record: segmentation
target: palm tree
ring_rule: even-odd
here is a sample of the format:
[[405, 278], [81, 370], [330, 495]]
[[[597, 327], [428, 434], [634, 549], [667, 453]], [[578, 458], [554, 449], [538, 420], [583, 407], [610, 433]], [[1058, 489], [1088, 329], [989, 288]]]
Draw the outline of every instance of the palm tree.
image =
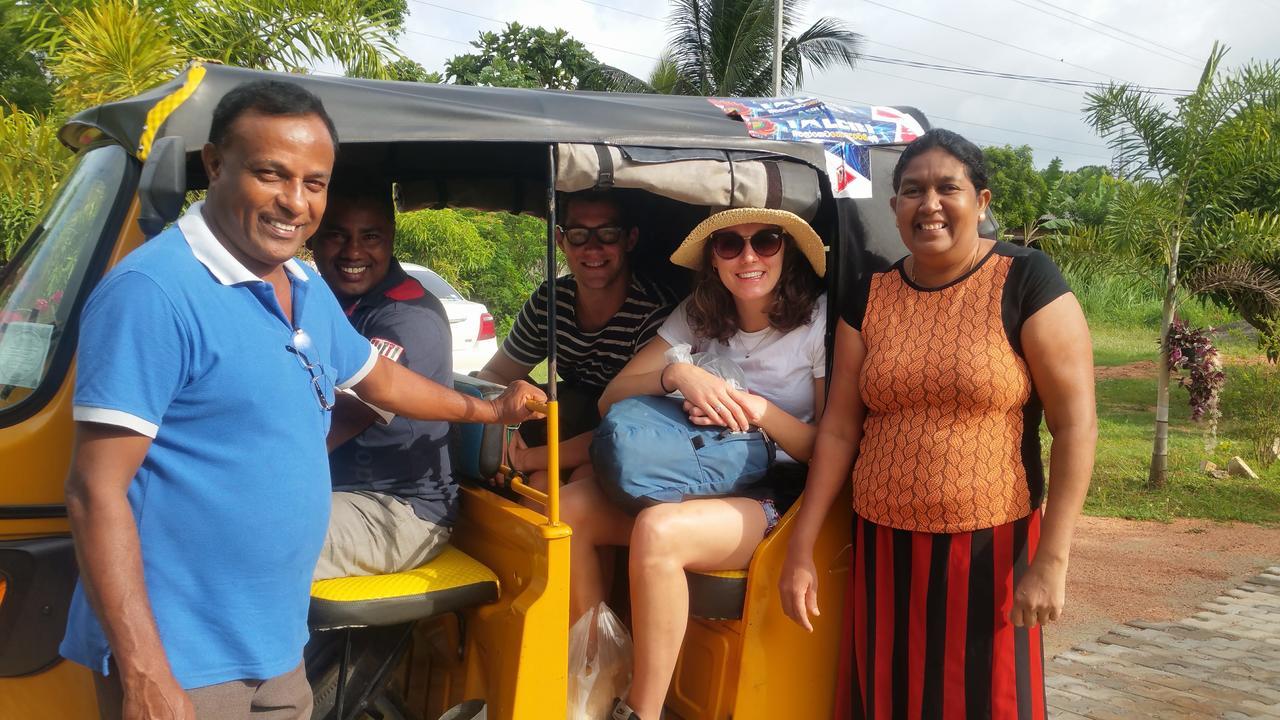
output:
[[1264, 266], [1280, 246], [1280, 214], [1275, 207], [1259, 207], [1250, 200], [1273, 188], [1280, 176], [1280, 62], [1254, 63], [1220, 75], [1219, 66], [1228, 49], [1215, 43], [1194, 92], [1170, 105], [1149, 93], [1127, 85], [1111, 85], [1087, 95], [1085, 111], [1089, 122], [1109, 144], [1119, 166], [1133, 182], [1119, 191], [1102, 231], [1107, 246], [1134, 264], [1153, 263], [1164, 295], [1155, 433], [1148, 485], [1162, 487], [1166, 478], [1169, 401], [1169, 332], [1181, 299], [1194, 293], [1238, 306], [1246, 302], [1275, 309], [1280, 306], [1280, 281]]
[[108, 101], [137, 94], [170, 78], [182, 68], [186, 60], [178, 42], [166, 26], [149, 17], [128, 0], [106, 0], [100, 3], [72, 10], [62, 17], [62, 51], [49, 56], [48, 66], [53, 75], [61, 80], [57, 88], [56, 98], [59, 108], [69, 112]]
[[351, 76], [379, 79], [391, 78], [390, 62], [404, 57], [393, 40], [401, 25], [394, 4], [372, 0], [219, 0], [213, 13], [205, 0], [169, 0], [174, 25], [184, 46], [193, 56], [217, 59], [225, 63], [247, 67], [298, 72], [317, 61], [331, 59], [342, 65]]
[[99, 34], [113, 37], [109, 43], [96, 43], [72, 36], [67, 25], [72, 19], [99, 10], [100, 4], [118, 7], [102, 18], [131, 24], [141, 20], [160, 26], [146, 35], [168, 34], [176, 52], [185, 58], [204, 58], [251, 68], [297, 72], [316, 62], [333, 59], [353, 75], [377, 78], [391, 77], [390, 62], [403, 58], [394, 41], [402, 26], [403, 7], [392, 0], [221, 0], [215, 4], [197, 0], [46, 0], [24, 6], [24, 13], [9, 21], [21, 30], [27, 46], [53, 58], [70, 50], [96, 51], [95, 45], [126, 51], [116, 59], [125, 64], [132, 62], [132, 53], [127, 51], [128, 34], [123, 26], [100, 25]]
[[861, 37], [836, 18], [822, 17], [798, 34], [794, 34], [804, 2], [795, 0], [675, 0], [670, 22], [671, 40], [649, 83], [650, 89], [660, 92], [709, 96], [766, 96], [772, 94], [772, 66], [776, 2], [784, 2], [783, 13], [782, 92], [792, 92], [803, 84], [806, 72], [836, 66], [853, 67], [857, 59]]

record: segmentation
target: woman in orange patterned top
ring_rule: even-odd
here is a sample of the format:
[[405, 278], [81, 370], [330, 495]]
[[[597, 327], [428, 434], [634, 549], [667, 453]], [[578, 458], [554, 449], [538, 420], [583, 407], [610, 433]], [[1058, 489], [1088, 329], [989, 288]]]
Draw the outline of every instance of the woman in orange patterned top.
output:
[[[855, 549], [844, 610], [843, 675], [837, 718], [1045, 718], [1041, 626], [1062, 613], [1070, 538], [1089, 484], [1097, 435], [1091, 344], [1083, 312], [1052, 261], [1039, 250], [983, 239], [977, 229], [991, 199], [981, 149], [953, 132], [933, 129], [906, 148], [895, 169], [892, 205], [908, 255], [885, 272], [872, 273], [841, 309], [827, 410], [820, 424], [806, 489], [780, 582], [783, 609], [808, 630], [816, 607], [817, 572], [812, 560], [814, 540], [830, 505], [852, 472]], [[1042, 414], [1052, 436], [1047, 505], [1039, 433]]]

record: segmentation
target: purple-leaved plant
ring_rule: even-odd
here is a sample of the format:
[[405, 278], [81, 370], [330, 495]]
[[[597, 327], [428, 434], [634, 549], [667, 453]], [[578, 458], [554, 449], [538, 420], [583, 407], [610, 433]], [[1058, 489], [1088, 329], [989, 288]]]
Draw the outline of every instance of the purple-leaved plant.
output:
[[1178, 384], [1189, 391], [1191, 418], [1196, 421], [1208, 420], [1206, 449], [1210, 450], [1216, 446], [1216, 436], [1217, 424], [1220, 417], [1219, 398], [1226, 379], [1218, 352], [1211, 339], [1212, 328], [1192, 328], [1183, 320], [1174, 320], [1169, 330], [1169, 370], [1178, 374]]

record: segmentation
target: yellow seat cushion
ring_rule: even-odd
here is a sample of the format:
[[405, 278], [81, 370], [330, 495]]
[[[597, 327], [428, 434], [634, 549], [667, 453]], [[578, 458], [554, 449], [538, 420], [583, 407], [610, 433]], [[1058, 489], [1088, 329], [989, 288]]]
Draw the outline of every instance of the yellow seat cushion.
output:
[[690, 595], [690, 613], [694, 616], [712, 620], [738, 619], [742, 617], [746, 595], [748, 574], [746, 570], [729, 570], [704, 572], [688, 571], [687, 575]]
[[329, 579], [313, 582], [311, 592], [310, 623], [314, 629], [330, 629], [344, 627], [387, 625], [413, 621], [496, 600], [499, 594], [499, 579], [489, 568], [452, 546], [447, 546], [442, 553], [420, 567], [397, 573]]

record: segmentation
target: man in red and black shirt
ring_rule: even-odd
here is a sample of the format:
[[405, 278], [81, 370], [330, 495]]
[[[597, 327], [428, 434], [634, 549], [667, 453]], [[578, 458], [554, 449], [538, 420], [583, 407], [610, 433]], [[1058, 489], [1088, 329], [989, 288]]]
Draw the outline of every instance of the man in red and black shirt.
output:
[[[442, 551], [456, 515], [457, 487], [451, 476], [448, 449], [449, 423], [384, 416], [352, 396], [339, 396], [329, 433], [330, 467], [334, 492], [330, 525], [314, 578], [395, 572], [419, 566]], [[375, 183], [353, 183], [331, 189], [327, 209], [318, 231], [309, 242], [318, 270], [340, 302], [351, 322], [385, 357], [447, 387], [452, 385], [452, 340], [447, 316], [441, 303], [402, 269], [393, 256], [394, 214], [389, 187]]]

